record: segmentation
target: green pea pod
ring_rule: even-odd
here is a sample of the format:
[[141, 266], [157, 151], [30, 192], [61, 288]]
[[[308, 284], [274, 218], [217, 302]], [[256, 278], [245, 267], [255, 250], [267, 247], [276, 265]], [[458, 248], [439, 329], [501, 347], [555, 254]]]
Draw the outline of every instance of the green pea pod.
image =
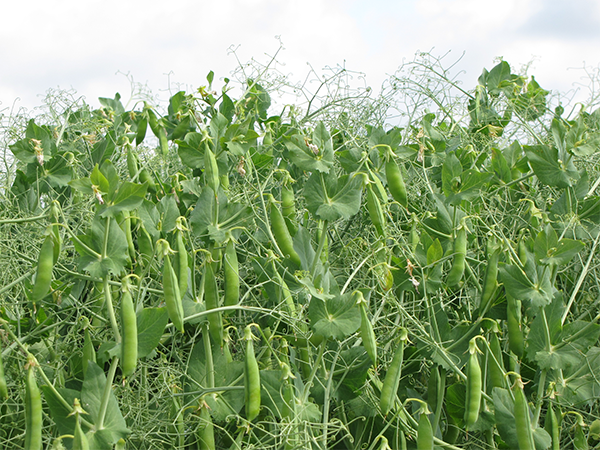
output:
[[[212, 263], [208, 260], [205, 264], [204, 285], [204, 293], [206, 309], [208, 311], [219, 307], [219, 300], [217, 282]], [[220, 312], [207, 314], [207, 318], [209, 323], [209, 331], [214, 343], [222, 347], [223, 345], [223, 329], [222, 316]]]
[[254, 420], [258, 415], [260, 411], [261, 401], [261, 388], [260, 373], [254, 350], [253, 340], [250, 325], [246, 327], [244, 334], [244, 338], [246, 341], [246, 353], [244, 367], [245, 404], [246, 412], [246, 417], [248, 421]]
[[7, 383], [4, 371], [4, 367], [3, 363], [1, 347], [0, 350], [0, 399], [8, 399], [9, 395], [8, 392]]
[[177, 257], [178, 265], [177, 263], [179, 290], [182, 297], [183, 297], [187, 291], [188, 285], [188, 270], [189, 268], [188, 255], [183, 237], [183, 233], [181, 229], [176, 230], [176, 239]]
[[457, 286], [462, 278], [465, 270], [465, 261], [467, 249], [467, 238], [466, 227], [463, 222], [457, 231], [456, 238], [454, 242], [454, 258], [452, 266], [447, 277], [447, 285], [450, 287]]
[[523, 333], [521, 327], [521, 302], [513, 298], [510, 294], [506, 293], [507, 303], [507, 322], [508, 334], [509, 348], [517, 357], [522, 358], [524, 351], [524, 342]]
[[301, 267], [301, 260], [293, 245], [293, 241], [282, 214], [278, 207], [271, 201], [270, 210], [271, 229], [276, 242], [284, 257], [288, 257], [297, 267]]
[[560, 430], [558, 421], [553, 405], [549, 404], [546, 414], [544, 428], [552, 438], [551, 450], [560, 450]]
[[573, 446], [574, 450], [588, 450], [589, 448], [587, 437], [583, 429], [583, 421], [578, 421], [575, 425], [574, 431]]
[[204, 167], [205, 181], [208, 186], [212, 188], [216, 195], [220, 184], [219, 171], [216, 156], [206, 143], [205, 145], [204, 152]]
[[123, 293], [121, 300], [121, 319], [122, 331], [121, 354], [122, 374], [125, 379], [134, 373], [137, 363], [138, 339], [137, 319], [131, 294], [125, 280], [122, 286]]
[[506, 384], [505, 381], [505, 370], [500, 343], [496, 332], [492, 332], [490, 336], [490, 345], [491, 353], [488, 357], [489, 386], [490, 390], [496, 387], [504, 388]]
[[355, 294], [358, 298], [357, 302], [361, 313], [361, 319], [360, 334], [366, 351], [372, 362], [375, 367], [377, 366], [377, 348], [376, 339], [371, 322], [368, 317], [366, 309], [366, 301], [361, 291], [356, 291]]
[[132, 181], [136, 181], [139, 176], [139, 166], [136, 154], [134, 153], [133, 148], [129, 147], [127, 151], [127, 166], [129, 175]]
[[34, 366], [30, 363], [27, 374], [26, 383], [26, 406], [25, 404], [26, 420], [25, 449], [30, 450], [41, 450], [42, 446], [42, 409], [41, 394], [36, 382], [34, 370]]
[[147, 113], [143, 113], [137, 124], [136, 141], [136, 145], [138, 146], [142, 143], [145, 138], [146, 133], [148, 124], [148, 115]]
[[47, 295], [50, 290], [52, 276], [52, 272], [54, 264], [54, 239], [51, 235], [47, 235], [41, 248], [39, 256], [36, 277], [32, 292], [32, 301], [37, 302], [43, 299]]
[[387, 182], [389, 190], [393, 197], [398, 203], [407, 208], [408, 204], [406, 187], [400, 168], [391, 154], [390, 154], [385, 166]]
[[433, 432], [431, 423], [427, 415], [423, 411], [420, 415], [418, 424], [417, 433], [417, 450], [433, 450], [434, 446], [433, 442]]
[[96, 362], [96, 353], [92, 342], [90, 333], [88, 327], [84, 331], [84, 339], [83, 352], [82, 363], [84, 378], [87, 371], [88, 362], [93, 361], [91, 362]]
[[208, 405], [203, 401], [200, 407], [200, 424], [198, 428], [197, 436], [198, 440], [198, 446], [199, 450], [215, 450], [216, 448], [215, 444], [214, 427], [210, 413]]
[[169, 316], [175, 328], [182, 332], [184, 331], [183, 318], [183, 307], [177, 277], [171, 263], [169, 255], [165, 255], [164, 259], [163, 276], [163, 289], [165, 298], [165, 302]]
[[291, 187], [287, 185], [283, 185], [281, 189], [282, 207], [282, 213], [290, 234], [294, 236], [297, 231], [296, 218], [296, 213], [294, 191]]
[[466, 396], [465, 413], [464, 418], [467, 430], [471, 430], [478, 419], [480, 410], [482, 391], [482, 373], [477, 352], [476, 338], [472, 338], [469, 343], [469, 359], [467, 365], [467, 383]]
[[408, 338], [407, 330], [404, 328], [400, 328], [400, 342], [396, 350], [392, 361], [386, 374], [381, 391], [380, 402], [380, 407], [383, 415], [385, 416], [390, 410], [395, 400], [401, 376], [401, 370], [403, 361], [404, 347], [405, 343]]
[[519, 450], [535, 450], [535, 447], [533, 437], [533, 431], [531, 426], [528, 403], [523, 390], [523, 382], [519, 376], [513, 388], [513, 393], [515, 400], [514, 411], [517, 441], [519, 445]]
[[62, 243], [62, 239], [60, 233], [60, 228], [58, 224], [59, 223], [60, 207], [58, 201], [54, 200], [50, 207], [50, 213], [49, 217], [52, 224], [51, 227], [51, 233], [54, 240], [53, 263], [56, 264], [60, 255]]
[[238, 261], [236, 249], [233, 239], [230, 239], [227, 244], [223, 258], [224, 279], [225, 285], [225, 295], [224, 306], [233, 306], [238, 304], [239, 300], [240, 283], [239, 274]]
[[385, 217], [379, 200], [376, 196], [372, 189], [371, 184], [367, 184], [366, 188], [367, 194], [367, 208], [372, 222], [379, 236], [384, 237], [385, 235], [384, 229], [385, 227]]
[[498, 265], [501, 248], [493, 243], [488, 242], [488, 250], [487, 252], [488, 262], [485, 274], [484, 281], [479, 309], [479, 315], [483, 317], [489, 308], [494, 293], [497, 287]]

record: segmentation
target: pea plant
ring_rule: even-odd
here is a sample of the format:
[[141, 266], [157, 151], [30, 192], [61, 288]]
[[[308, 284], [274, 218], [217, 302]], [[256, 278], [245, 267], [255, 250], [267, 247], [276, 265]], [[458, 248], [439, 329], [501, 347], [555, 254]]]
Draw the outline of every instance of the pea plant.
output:
[[4, 129], [7, 142], [0, 194], [0, 441], [4, 448], [139, 449], [527, 449], [600, 448], [600, 314], [597, 247], [600, 240], [600, 152], [600, 111], [580, 108], [568, 114], [533, 77], [514, 73], [506, 61], [484, 71], [474, 89], [465, 90], [439, 66], [426, 60], [412, 63], [391, 78], [380, 97], [341, 89], [343, 75], [323, 79], [303, 105], [287, 105], [274, 114], [267, 70], [243, 79], [239, 96], [233, 96], [233, 81], [215, 82], [212, 71], [200, 90], [172, 94], [166, 112], [146, 100], [126, 108], [119, 97], [101, 98], [99, 110], [77, 101]]

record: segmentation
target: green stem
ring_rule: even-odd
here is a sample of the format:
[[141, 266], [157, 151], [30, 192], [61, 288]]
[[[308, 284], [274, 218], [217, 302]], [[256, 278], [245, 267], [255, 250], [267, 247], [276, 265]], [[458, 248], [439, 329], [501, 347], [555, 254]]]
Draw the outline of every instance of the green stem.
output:
[[104, 429], [104, 422], [106, 415], [108, 404], [112, 391], [112, 384], [114, 379], [118, 364], [119, 358], [115, 356], [112, 361], [109, 370], [104, 389], [97, 422], [97, 430], [101, 430]]
[[0, 220], [0, 225], [7, 224], [18, 224], [23, 223], [34, 222], [48, 217], [49, 213], [47, 211], [46, 213], [36, 216], [24, 218], [16, 219], [6, 219]]
[[215, 388], [214, 366], [211, 343], [210, 342], [210, 337], [208, 331], [208, 324], [205, 322], [202, 327], [203, 339], [205, 353], [206, 375], [207, 379], [206, 383], [208, 388]]
[[334, 369], [338, 359], [339, 355], [339, 350], [335, 355], [332, 362], [327, 381], [327, 385], [324, 393], [323, 416], [323, 420], [322, 449], [327, 450], [327, 431], [329, 419], [329, 401], [334, 373]]
[[13, 287], [32, 275], [37, 269], [38, 268], [32, 268], [24, 274], [12, 282], [0, 288], [0, 295], [2, 295]]
[[310, 374], [304, 387], [303, 397], [302, 404], [306, 404], [307, 401], [310, 394], [310, 387], [311, 387], [318, 369], [321, 365], [321, 363], [325, 349], [327, 341], [327, 339], [323, 339], [319, 348], [319, 352], [316, 361], [314, 361], [312, 369]]
[[327, 237], [327, 228], [328, 220], [323, 220], [322, 225], [321, 234], [318, 247], [312, 264], [311, 271], [311, 275], [314, 279], [315, 272], [323, 250]]
[[111, 289], [109, 282], [108, 275], [103, 279], [104, 294], [106, 306], [114, 336], [117, 343], [121, 342], [121, 338], [119, 328], [116, 317], [113, 305]]

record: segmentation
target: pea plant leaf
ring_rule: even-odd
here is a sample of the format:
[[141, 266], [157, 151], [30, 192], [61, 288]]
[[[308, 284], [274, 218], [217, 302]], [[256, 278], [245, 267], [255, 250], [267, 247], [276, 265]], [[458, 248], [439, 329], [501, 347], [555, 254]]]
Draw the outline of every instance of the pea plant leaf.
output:
[[[78, 237], [79, 240], [74, 239], [73, 242], [75, 248], [80, 255], [80, 268], [89, 272], [92, 276], [101, 278], [111, 273], [118, 276], [122, 273], [129, 259], [128, 252], [128, 246], [125, 234], [114, 218], [103, 219], [96, 215], [93, 221], [90, 229], [87, 234]], [[104, 257], [98, 258], [98, 255], [104, 255], [103, 246], [106, 241], [106, 253]], [[108, 235], [105, 242], [105, 234], [108, 225]], [[96, 254], [91, 253], [88, 249], [95, 250]]]
[[559, 159], [558, 149], [544, 145], [533, 145], [531, 146], [524, 146], [524, 150], [533, 171], [540, 181], [546, 185], [561, 188], [565, 188], [573, 185], [579, 179], [579, 173], [571, 160], [565, 161]]
[[306, 201], [307, 209], [319, 219], [323, 220], [334, 221], [340, 219], [348, 219], [358, 212], [361, 203], [362, 185], [362, 178], [359, 176], [343, 176], [339, 178], [332, 172], [328, 175], [315, 172], [309, 178], [305, 184], [303, 194]]
[[351, 293], [348, 293], [325, 300], [313, 297], [309, 305], [308, 314], [311, 326], [316, 334], [324, 338], [341, 340], [349, 336], [353, 333], [360, 327], [361, 317], [354, 298]]
[[[494, 387], [493, 392], [494, 414], [498, 431], [500, 435], [509, 448], [519, 448], [517, 437], [516, 426], [517, 426], [514, 414], [514, 401], [508, 390], [502, 388]], [[537, 450], [545, 450], [551, 445], [551, 436], [544, 429], [531, 424], [534, 427], [533, 432], [534, 443]]]
[[545, 306], [551, 302], [553, 297], [553, 287], [550, 278], [550, 270], [544, 270], [544, 266], [538, 266], [533, 272], [534, 278], [532, 281], [525, 272], [520, 267], [501, 263], [499, 269], [500, 276], [505, 288], [510, 295], [517, 299], [524, 300], [530, 300], [533, 307], [541, 307]]
[[[81, 397], [81, 405], [89, 416], [96, 425], [99, 418], [106, 382], [106, 377], [103, 370], [96, 363], [89, 361], [82, 388]], [[126, 438], [131, 432], [128, 428], [120, 410], [113, 392], [111, 391], [103, 424], [106, 431], [110, 432], [111, 436], [110, 442], [114, 444], [121, 438]]]
[[322, 122], [319, 122], [313, 133], [312, 139], [313, 143], [309, 143], [305, 137], [299, 134], [295, 134], [285, 141], [285, 145], [290, 153], [290, 157], [293, 163], [302, 170], [311, 172], [316, 171], [323, 173], [328, 173], [333, 166], [333, 161], [334, 157], [331, 137], [329, 133]]
[[158, 345], [163, 334], [168, 321], [168, 315], [165, 307], [160, 308], [143, 308], [137, 315], [138, 345], [138, 357], [143, 358], [150, 354]]

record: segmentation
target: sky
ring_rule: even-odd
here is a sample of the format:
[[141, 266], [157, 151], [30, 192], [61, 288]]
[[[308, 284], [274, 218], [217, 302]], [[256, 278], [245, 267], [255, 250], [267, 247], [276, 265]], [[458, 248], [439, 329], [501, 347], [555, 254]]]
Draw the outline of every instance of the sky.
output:
[[588, 77], [600, 72], [600, 1], [593, 0], [506, 0], [502, 2], [482, 0], [257, 0], [172, 0], [168, 2], [141, 0], [3, 0], [0, 29], [0, 113], [6, 114], [17, 108], [31, 109], [39, 105], [49, 89], [67, 89], [93, 106], [98, 106], [97, 97], [112, 97], [118, 91], [126, 104], [132, 96], [132, 81], [146, 86], [162, 100], [181, 88], [192, 91], [206, 83], [206, 74], [212, 69], [217, 80], [228, 77], [237, 66], [253, 58], [265, 65], [277, 51], [278, 70], [296, 80], [304, 80], [311, 67], [319, 73], [326, 67], [340, 66], [365, 74], [365, 83], [378, 92], [383, 82], [404, 62], [413, 60], [418, 52], [429, 52], [453, 65], [467, 89], [474, 88], [483, 68], [491, 69], [499, 58], [508, 61], [515, 70], [529, 64], [528, 71], [544, 89], [554, 92], [575, 92], [575, 99], [586, 100], [596, 86]]

